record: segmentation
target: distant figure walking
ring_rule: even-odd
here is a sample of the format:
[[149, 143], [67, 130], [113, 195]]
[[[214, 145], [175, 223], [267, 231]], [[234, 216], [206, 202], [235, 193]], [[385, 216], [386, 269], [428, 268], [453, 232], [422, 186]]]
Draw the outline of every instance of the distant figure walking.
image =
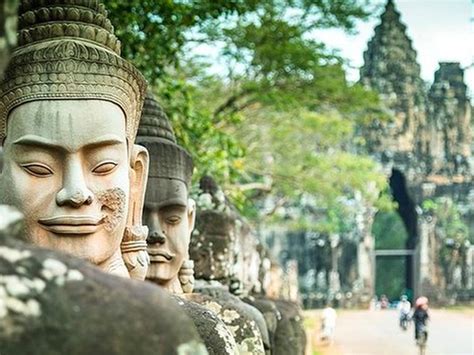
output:
[[335, 328], [336, 326], [337, 314], [334, 308], [333, 308], [328, 304], [322, 311], [321, 319], [322, 323], [321, 336], [321, 340], [332, 344], [334, 337]]
[[425, 297], [419, 297], [416, 301], [415, 305], [416, 307], [414, 312], [412, 318], [415, 324], [415, 336], [416, 342], [420, 350], [420, 355], [425, 353], [426, 344], [428, 336], [427, 325], [427, 321], [429, 320], [428, 307], [428, 299]]

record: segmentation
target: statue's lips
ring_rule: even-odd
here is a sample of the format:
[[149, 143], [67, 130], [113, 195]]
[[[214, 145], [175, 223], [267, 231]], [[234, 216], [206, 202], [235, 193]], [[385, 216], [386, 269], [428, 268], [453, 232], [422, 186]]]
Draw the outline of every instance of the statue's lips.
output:
[[175, 256], [176, 255], [163, 250], [158, 250], [148, 249], [148, 253], [150, 257], [150, 261], [153, 262], [164, 262], [171, 261]]
[[95, 233], [100, 227], [103, 221], [103, 217], [99, 218], [92, 216], [55, 216], [55, 217], [39, 219], [39, 223], [43, 226], [43, 228], [54, 233], [59, 234], [78, 235]]

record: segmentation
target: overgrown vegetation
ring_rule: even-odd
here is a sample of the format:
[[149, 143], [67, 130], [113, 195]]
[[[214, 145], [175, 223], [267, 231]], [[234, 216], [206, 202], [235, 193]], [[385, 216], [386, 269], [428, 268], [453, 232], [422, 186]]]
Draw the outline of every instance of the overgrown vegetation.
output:
[[461, 288], [465, 286], [467, 280], [470, 276], [469, 271], [466, 267], [466, 261], [470, 245], [474, 242], [472, 238], [470, 239], [468, 227], [463, 220], [459, 206], [454, 203], [450, 198], [440, 198], [433, 200], [430, 199], [423, 202], [423, 207], [424, 212], [435, 216], [436, 229], [436, 236], [440, 242], [439, 256], [445, 279], [449, 288]]

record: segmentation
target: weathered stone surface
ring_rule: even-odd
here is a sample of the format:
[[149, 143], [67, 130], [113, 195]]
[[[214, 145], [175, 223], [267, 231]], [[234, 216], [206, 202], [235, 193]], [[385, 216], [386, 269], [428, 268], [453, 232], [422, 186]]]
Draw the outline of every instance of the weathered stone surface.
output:
[[201, 305], [186, 299], [186, 296], [175, 296], [173, 297], [186, 313], [193, 321], [196, 328], [208, 351], [209, 355], [235, 355], [239, 353], [237, 347], [233, 334], [226, 325], [215, 313]]
[[430, 148], [428, 169], [427, 173], [431, 175], [443, 175], [447, 176], [458, 175], [464, 176], [469, 175], [472, 139], [471, 134], [471, 107], [467, 92], [467, 87], [464, 81], [464, 72], [459, 63], [440, 63], [440, 68], [436, 71], [434, 81], [429, 91], [428, 120]]
[[[133, 145], [137, 130], [147, 82], [134, 67], [120, 56], [119, 42], [115, 36], [104, 6], [98, 1], [79, 1], [60, 2], [53, 8], [43, 1], [21, 1], [19, 13], [19, 47], [13, 50], [0, 85], [0, 137], [4, 152], [4, 167], [0, 176], [0, 201], [18, 207], [25, 217], [28, 241], [39, 246], [56, 249], [87, 260], [113, 274], [129, 277], [128, 266], [134, 277], [143, 278], [147, 264], [146, 248], [141, 221], [141, 216], [148, 164], [148, 156], [145, 148]], [[122, 258], [120, 245], [127, 230], [127, 244], [132, 236], [143, 238], [124, 248], [127, 266]], [[12, 28], [13, 1], [2, 2], [2, 18], [5, 13]], [[15, 41], [7, 40], [1, 49], [2, 56]], [[8, 35], [15, 37], [9, 30]]]
[[416, 58], [416, 52], [413, 47], [411, 39], [406, 35], [406, 26], [400, 21], [400, 15], [392, 1], [388, 1], [385, 11], [381, 17], [381, 22], [375, 29], [375, 34], [368, 44], [368, 48], [364, 54], [364, 65], [360, 71], [361, 82], [379, 93], [387, 107], [393, 115], [393, 120], [386, 122], [376, 122], [368, 134], [371, 149], [373, 153], [381, 155], [381, 159], [393, 160], [396, 162], [415, 159], [427, 149], [423, 140], [422, 130], [426, 122], [425, 108], [426, 104], [426, 95], [423, 82], [420, 76], [420, 67]]
[[[136, 353], [147, 354], [203, 354], [207, 353], [192, 322], [165, 291], [153, 285], [112, 276], [78, 259], [24, 244], [18, 241], [22, 233], [21, 223], [17, 223], [1, 233], [0, 240], [0, 341], [2, 354], [128, 354]], [[0, 206], [1, 220], [6, 220], [7, 216], [13, 216], [9, 210]]]
[[275, 345], [273, 349], [273, 354], [278, 355], [290, 354], [301, 355], [305, 355], [306, 341], [306, 334], [304, 329], [303, 320], [300, 307], [294, 302], [283, 300], [273, 300], [281, 315], [281, 319], [278, 323], [275, 335]]
[[[62, 2], [52, 9], [46, 2], [20, 1], [18, 37], [20, 48], [12, 52], [11, 59], [5, 71], [4, 79], [1, 83], [2, 94], [0, 100], [2, 107], [0, 111], [0, 138], [4, 139], [6, 132], [5, 122], [10, 111], [26, 102], [37, 100], [71, 98], [106, 100], [114, 103], [121, 107], [127, 119], [126, 125], [127, 137], [134, 142], [141, 114], [141, 110], [145, 96], [146, 82], [141, 74], [128, 62], [120, 57], [120, 44], [108, 19], [104, 5], [97, 1], [77, 1], [72, 3]], [[100, 29], [96, 23], [98, 19], [110, 24]]]
[[269, 340], [271, 353], [275, 352], [275, 340], [278, 323], [282, 319], [281, 314], [274, 302], [270, 299], [266, 298], [262, 295], [250, 295], [242, 298], [242, 301], [249, 304], [259, 310], [259, 311], [264, 317], [269, 336]]
[[267, 329], [266, 328], [262, 314], [260, 319], [255, 320], [255, 313], [256, 309], [245, 303], [221, 286], [212, 287], [196, 288], [197, 293], [189, 294], [185, 295], [186, 299], [190, 300], [199, 304], [214, 312], [228, 327], [232, 333], [238, 346], [239, 354], [265, 354], [264, 345], [262, 339], [261, 328], [263, 322], [263, 329]]
[[[229, 305], [235, 310], [255, 324], [259, 330], [254, 336], [259, 338], [258, 343], [262, 343], [268, 351], [270, 347], [270, 340], [263, 315], [255, 308], [243, 302], [228, 291], [233, 280], [237, 280], [239, 284], [243, 284], [244, 275], [250, 274], [243, 269], [248, 268], [247, 263], [237, 261], [240, 252], [244, 248], [239, 248], [238, 235], [244, 227], [235, 210], [226, 198], [223, 192], [211, 177], [203, 177], [200, 182], [201, 194], [197, 197], [198, 212], [196, 220], [196, 228], [191, 239], [190, 248], [190, 258], [195, 261], [196, 282], [195, 291], [210, 296], [220, 303], [219, 309]], [[246, 339], [240, 334], [234, 333], [236, 341], [244, 350], [248, 351], [248, 346], [242, 342]], [[258, 265], [255, 265], [255, 278], [258, 283]], [[252, 234], [251, 238], [256, 238]], [[248, 324], [243, 325], [248, 328]]]
[[420, 75], [420, 68], [415, 50], [392, 0], [388, 0], [381, 22], [375, 29], [375, 34], [368, 44], [368, 48], [364, 54], [364, 64], [360, 72], [361, 82], [380, 94], [383, 102], [394, 118], [386, 122], [377, 122], [366, 134], [371, 152], [390, 170], [392, 166], [403, 171], [410, 183], [421, 183], [425, 178], [439, 184], [447, 184], [470, 180], [471, 132], [470, 112], [471, 108], [464, 79], [464, 72], [459, 63], [441, 63], [430, 89], [426, 90]]
[[188, 251], [191, 233], [194, 227], [195, 215], [195, 202], [188, 197], [193, 169], [193, 163], [190, 154], [177, 144], [172, 128], [166, 115], [152, 93], [148, 92], [139, 129], [137, 142], [148, 149], [150, 156], [150, 168], [148, 174], [148, 184], [145, 196], [144, 221], [148, 227], [147, 250], [151, 261], [147, 275], [148, 280], [158, 284], [173, 293], [179, 294], [183, 293], [179, 277], [180, 269], [189, 258]]
[[187, 292], [192, 292], [193, 282], [193, 261], [189, 259], [188, 249], [191, 232], [194, 226], [195, 210], [194, 201], [188, 198], [188, 194], [193, 168], [192, 158], [181, 146], [177, 145], [173, 130], [165, 113], [150, 91], [146, 98], [141, 122], [139, 128], [138, 142], [148, 148], [150, 155], [151, 167], [149, 173], [149, 182], [145, 198], [144, 218], [149, 228], [147, 251], [151, 260], [151, 264], [148, 270], [147, 280], [158, 284], [174, 295], [173, 297], [193, 321], [210, 354], [227, 354], [232, 355], [237, 352], [235, 341], [227, 327], [213, 312], [198, 304], [177, 296]]

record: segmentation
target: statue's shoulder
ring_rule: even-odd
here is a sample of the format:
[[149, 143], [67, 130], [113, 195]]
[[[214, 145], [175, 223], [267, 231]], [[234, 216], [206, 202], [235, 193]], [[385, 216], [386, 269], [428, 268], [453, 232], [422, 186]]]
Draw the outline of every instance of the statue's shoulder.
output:
[[232, 355], [237, 353], [237, 346], [233, 335], [231, 331], [224, 322], [220, 319], [216, 313], [200, 304], [199, 304], [188, 299], [186, 295], [182, 296], [173, 296], [179, 305], [184, 309], [186, 313], [193, 321], [199, 333], [210, 353], [217, 354], [227, 354]]

